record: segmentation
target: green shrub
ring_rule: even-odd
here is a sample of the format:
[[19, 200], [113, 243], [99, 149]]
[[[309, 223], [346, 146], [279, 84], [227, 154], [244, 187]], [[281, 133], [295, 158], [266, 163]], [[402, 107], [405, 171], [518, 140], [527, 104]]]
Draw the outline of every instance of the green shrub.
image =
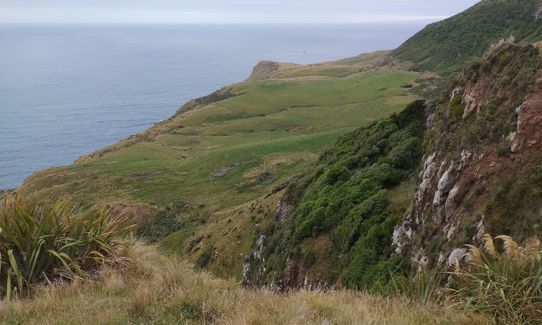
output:
[[[387, 193], [414, 175], [422, 154], [422, 144], [424, 133], [425, 101], [415, 101], [399, 113], [343, 136], [321, 156], [313, 172], [307, 174], [290, 185], [284, 199], [292, 208], [291, 213], [269, 236], [270, 248], [264, 252], [262, 271], [278, 281], [288, 261], [296, 260], [308, 267], [314, 264], [320, 265], [319, 259], [333, 261], [326, 273], [335, 279], [340, 278], [347, 287], [379, 291], [389, 284], [389, 273], [404, 273], [408, 266], [402, 255], [392, 256], [391, 241], [393, 230], [403, 215], [390, 210]], [[304, 255], [295, 253], [308, 238], [318, 238], [329, 243], [329, 251], [304, 260]]]
[[72, 278], [94, 270], [103, 265], [119, 263], [123, 264], [127, 261], [117, 254], [122, 244], [116, 239], [128, 229], [126, 219], [123, 215], [113, 216], [106, 210], [94, 210], [83, 213], [68, 207], [68, 202], [61, 202], [45, 208], [37, 206], [32, 208], [17, 201], [6, 199], [0, 210], [0, 289], [9, 298], [14, 294], [30, 295], [32, 287], [44, 281], [52, 281]]
[[446, 278], [446, 274], [433, 270], [423, 270], [423, 271], [410, 275], [403, 275], [397, 276], [392, 274], [391, 276], [393, 287], [393, 294], [406, 297], [413, 303], [424, 305], [430, 303], [437, 303], [443, 301], [444, 297], [441, 287], [442, 284]]
[[159, 211], [151, 223], [141, 225], [137, 230], [137, 235], [152, 243], [159, 241], [171, 233], [181, 230], [185, 225], [179, 220], [179, 216], [190, 212], [191, 208], [189, 205], [183, 202], [176, 202]]
[[[474, 57], [481, 56], [490, 45], [513, 35], [518, 42], [533, 43], [542, 39], [542, 25], [539, 19], [535, 19], [535, 14], [542, 3], [538, 0], [486, 0], [480, 2], [470, 9], [446, 20], [429, 25], [398, 48], [393, 53], [402, 60], [414, 62], [417, 70], [430, 70], [445, 73], [453, 72]], [[482, 70], [486, 69], [486, 63], [480, 62], [477, 68]]]
[[211, 246], [205, 246], [202, 253], [201, 254], [196, 261], [193, 267], [197, 270], [201, 270], [205, 268], [211, 261], [213, 257], [214, 253], [214, 248]]

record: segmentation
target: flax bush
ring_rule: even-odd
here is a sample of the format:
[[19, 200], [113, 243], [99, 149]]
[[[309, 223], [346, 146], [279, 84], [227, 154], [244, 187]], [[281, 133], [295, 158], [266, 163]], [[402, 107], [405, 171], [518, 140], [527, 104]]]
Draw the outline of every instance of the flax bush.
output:
[[5, 199], [0, 210], [0, 292], [9, 299], [15, 294], [20, 295], [30, 295], [33, 287], [40, 283], [71, 279], [77, 276], [81, 276], [104, 265], [117, 263], [124, 264], [128, 261], [118, 254], [121, 243], [118, 239], [128, 228], [126, 218], [122, 215], [114, 215], [107, 210], [91, 210], [84, 213], [69, 207], [68, 202], [61, 202], [45, 207], [36, 206], [31, 208], [17, 200]]

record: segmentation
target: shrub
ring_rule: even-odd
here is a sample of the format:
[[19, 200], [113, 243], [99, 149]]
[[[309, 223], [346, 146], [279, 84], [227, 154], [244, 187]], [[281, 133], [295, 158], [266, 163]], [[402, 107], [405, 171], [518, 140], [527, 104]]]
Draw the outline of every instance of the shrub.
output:
[[9, 299], [13, 293], [29, 295], [32, 287], [40, 282], [69, 279], [89, 271], [95, 270], [102, 265], [119, 263], [125, 264], [126, 260], [117, 254], [121, 244], [116, 238], [128, 228], [125, 217], [121, 215], [113, 216], [106, 210], [94, 210], [83, 213], [68, 207], [68, 202], [62, 202], [43, 208], [38, 206], [30, 208], [16, 200], [6, 200], [0, 210], [0, 290]]
[[444, 297], [442, 293], [441, 285], [445, 279], [445, 274], [432, 270], [424, 270], [414, 275], [405, 275], [397, 276], [391, 273], [391, 281], [393, 285], [393, 291], [396, 295], [403, 296], [409, 299], [411, 303], [423, 305], [430, 303], [442, 302]]
[[466, 309], [491, 315], [500, 323], [513, 324], [540, 324], [542, 317], [542, 255], [540, 249], [540, 241], [536, 239], [528, 240], [524, 247], [520, 247], [510, 236], [500, 236], [495, 238], [502, 241], [503, 245], [501, 250], [496, 249], [493, 239], [490, 235], [484, 235], [484, 243], [481, 248], [469, 246], [469, 255], [471, 260], [466, 267], [461, 268], [457, 265], [451, 277], [452, 281], [451, 292], [453, 297]]
[[179, 221], [179, 216], [190, 212], [191, 208], [189, 205], [183, 202], [176, 202], [159, 211], [152, 222], [140, 226], [137, 230], [137, 235], [152, 243], [158, 242], [159, 241], [171, 233], [181, 230], [186, 225]]

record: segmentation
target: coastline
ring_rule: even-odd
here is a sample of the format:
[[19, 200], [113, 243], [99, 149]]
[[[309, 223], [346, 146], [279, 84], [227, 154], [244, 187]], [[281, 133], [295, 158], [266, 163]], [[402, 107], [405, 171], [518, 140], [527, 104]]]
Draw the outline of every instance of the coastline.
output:
[[0, 198], [7, 194], [15, 191], [16, 189], [17, 188], [4, 189], [0, 188]]

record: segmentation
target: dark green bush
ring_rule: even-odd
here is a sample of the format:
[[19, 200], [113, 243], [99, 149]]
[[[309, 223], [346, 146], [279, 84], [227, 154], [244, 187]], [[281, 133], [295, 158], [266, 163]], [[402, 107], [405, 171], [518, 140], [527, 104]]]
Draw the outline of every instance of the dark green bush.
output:
[[[414, 62], [417, 70], [431, 70], [444, 73], [454, 72], [474, 57], [481, 56], [491, 44], [513, 35], [517, 41], [526, 42], [533, 42], [542, 40], [542, 23], [539, 19], [535, 19], [535, 14], [542, 3], [538, 0], [484, 0], [465, 12], [440, 22], [428, 26], [405, 43], [393, 53], [401, 59]], [[485, 69], [486, 62], [479, 62], [472, 71], [476, 73]], [[521, 84], [521, 80], [517, 78], [516, 83]], [[503, 56], [503, 60], [509, 59]]]

